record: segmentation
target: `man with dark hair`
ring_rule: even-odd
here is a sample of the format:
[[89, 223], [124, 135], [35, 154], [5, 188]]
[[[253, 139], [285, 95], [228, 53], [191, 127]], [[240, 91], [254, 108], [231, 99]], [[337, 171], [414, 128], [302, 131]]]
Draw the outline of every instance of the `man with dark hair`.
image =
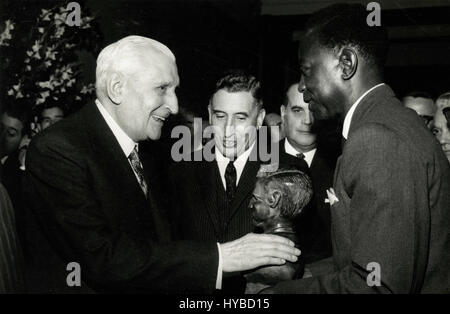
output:
[[326, 8], [314, 14], [308, 23], [305, 38], [301, 41], [300, 58], [302, 76], [299, 88], [316, 118], [339, 116], [343, 121], [343, 136], [346, 141], [335, 171], [334, 189], [329, 188], [327, 201], [331, 204], [333, 256], [328, 271], [323, 275], [280, 283], [267, 292], [287, 293], [450, 293], [450, 234], [448, 230], [450, 223], [450, 167], [440, 147], [415, 113], [403, 107], [392, 91], [383, 81], [383, 61], [386, 55], [386, 31], [382, 26], [368, 27], [366, 20], [368, 12], [364, 6], [357, 4], [338, 4]]
[[[211, 162], [204, 159], [196, 162], [193, 155], [192, 160], [175, 164], [171, 172], [177, 197], [179, 212], [176, 217], [178, 236], [183, 239], [226, 241], [233, 240], [253, 231], [252, 219], [248, 206], [260, 164], [259, 160], [252, 160], [251, 156], [255, 156], [257, 148], [256, 141], [256, 132], [248, 132], [251, 127], [255, 130], [262, 125], [265, 114], [262, 102], [259, 81], [251, 75], [239, 71], [229, 73], [220, 78], [217, 82], [208, 107], [210, 124], [214, 130], [214, 149]], [[235, 278], [231, 280], [224, 280], [224, 290], [231, 292], [243, 291], [244, 285]], [[203, 149], [203, 156], [207, 155], [211, 149], [207, 150], [208, 144]]]
[[300, 239], [302, 243], [302, 258], [308, 264], [331, 256], [331, 221], [329, 204], [323, 203], [326, 196], [326, 191], [332, 184], [336, 159], [326, 153], [323, 146], [318, 145], [318, 124], [308, 106], [303, 99], [303, 94], [298, 90], [299, 84], [295, 83], [288, 88], [284, 102], [280, 107], [286, 138], [280, 142], [280, 164], [294, 166], [310, 175], [313, 185], [314, 194], [313, 199], [309, 205], [300, 216], [298, 220]]
[[66, 110], [63, 106], [55, 104], [44, 105], [43, 108], [40, 110], [38, 119], [39, 117], [40, 128], [43, 130], [63, 119], [66, 115]]
[[422, 118], [429, 129], [431, 128], [433, 117], [436, 111], [436, 106], [431, 95], [426, 92], [418, 91], [414, 91], [408, 93], [403, 97], [402, 102], [404, 106], [413, 110]]
[[3, 165], [6, 161], [7, 157], [14, 152], [16, 152], [27, 129], [27, 125], [29, 117], [29, 110], [27, 106], [23, 103], [18, 101], [17, 103], [7, 103], [1, 115], [0, 128], [0, 149], [1, 155], [0, 157]]

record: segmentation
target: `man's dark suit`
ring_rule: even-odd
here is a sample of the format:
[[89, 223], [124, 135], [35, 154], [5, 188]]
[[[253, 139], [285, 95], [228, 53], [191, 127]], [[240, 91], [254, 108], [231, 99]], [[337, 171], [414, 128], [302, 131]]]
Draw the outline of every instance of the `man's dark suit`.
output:
[[[218, 250], [215, 241], [201, 243], [185, 242], [171, 242], [168, 227], [156, 197], [160, 194], [159, 188], [161, 184], [146, 156], [141, 156], [149, 189], [148, 201], [144, 196], [133, 171], [117, 140], [94, 104], [89, 104], [77, 113], [38, 135], [30, 144], [26, 162], [25, 189], [28, 202], [37, 218], [39, 226], [63, 263], [56, 269], [41, 269], [62, 275], [56, 279], [61, 286], [66, 285], [65, 268], [68, 262], [79, 262], [83, 281], [96, 291], [135, 292], [207, 292], [214, 291], [218, 266]], [[39, 250], [33, 253], [40, 255]]]
[[226, 242], [237, 239], [246, 234], [253, 231], [252, 212], [248, 207], [256, 181], [256, 176], [260, 166], [260, 162], [247, 160], [237, 186], [236, 194], [230, 207], [227, 203], [226, 192], [221, 179], [219, 170], [216, 160], [210, 162], [204, 160], [200, 161], [183, 161], [173, 165], [171, 172], [174, 190], [179, 201], [179, 214], [182, 219], [178, 219], [178, 234], [182, 239], [199, 240], [214, 240], [220, 242]]
[[16, 225], [14, 209], [7, 193], [1, 182], [0, 184], [0, 294], [5, 293], [23, 293], [23, 258], [16, 230]]
[[[175, 223], [175, 232], [180, 239], [204, 241], [213, 240], [222, 243], [238, 239], [246, 234], [254, 231], [252, 220], [252, 211], [248, 207], [256, 181], [256, 177], [261, 162], [249, 157], [245, 165], [237, 186], [236, 193], [232, 203], [228, 205], [226, 191], [223, 185], [218, 166], [216, 161], [209, 162], [204, 160], [200, 161], [185, 161], [175, 164], [171, 170], [171, 178], [173, 189], [173, 195], [177, 195], [174, 205], [176, 216], [172, 219]], [[223, 281], [222, 293], [243, 293], [245, 289], [245, 279], [237, 274], [227, 274]], [[256, 152], [255, 149], [250, 155]]]
[[301, 243], [302, 255], [306, 264], [328, 257], [332, 255], [330, 229], [331, 227], [330, 206], [323, 201], [327, 198], [326, 190], [332, 186], [335, 163], [333, 159], [323, 155], [319, 147], [315, 153], [311, 165], [308, 169], [304, 169], [299, 161], [299, 158], [286, 153], [285, 148], [285, 140], [280, 141], [279, 149], [280, 153], [279, 158], [280, 166], [287, 165], [298, 167], [301, 170], [310, 175], [313, 185], [314, 196], [310, 203], [304, 210], [298, 219], [297, 230]]
[[[274, 287], [276, 293], [362, 293], [372, 292], [395, 293], [450, 293], [450, 167], [439, 145], [416, 114], [404, 108], [388, 86], [380, 86], [363, 98], [354, 113], [343, 153], [337, 163], [334, 184], [336, 195], [339, 201], [331, 206], [332, 226], [333, 261], [334, 269], [327, 275], [282, 283]], [[367, 283], [368, 274], [373, 270], [372, 261], [380, 266], [381, 286], [369, 287]]]

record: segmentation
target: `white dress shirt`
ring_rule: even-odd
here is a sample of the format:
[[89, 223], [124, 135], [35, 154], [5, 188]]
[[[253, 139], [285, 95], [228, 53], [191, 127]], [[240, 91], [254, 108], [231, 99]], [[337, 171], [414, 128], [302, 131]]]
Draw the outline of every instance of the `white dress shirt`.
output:
[[364, 97], [376, 88], [385, 84], [386, 83], [381, 83], [379, 84], [374, 86], [368, 90], [356, 100], [356, 102], [352, 105], [350, 109], [347, 113], [344, 120], [342, 134], [345, 139], [347, 139], [350, 127], [351, 120], [354, 112], [361, 101]]
[[[255, 144], [254, 142], [251, 146], [234, 161], [234, 165], [236, 169], [237, 176], [236, 181], [236, 186], [237, 186], [242, 173], [249, 156]], [[226, 185], [225, 174], [226, 168], [231, 159], [225, 157], [216, 147], [215, 152], [215, 158], [218, 166], [221, 179], [225, 190], [226, 190]], [[223, 265], [220, 246], [218, 242], [219, 254], [219, 266], [217, 279], [216, 284], [216, 289], [221, 289], [222, 285], [222, 277]]]
[[315, 154], [317, 150], [317, 148], [315, 148], [307, 152], [303, 152], [303, 153], [296, 150], [289, 142], [287, 138], [286, 138], [284, 146], [285, 150], [286, 153], [295, 157], [297, 157], [297, 154], [301, 153], [304, 155], [304, 159], [308, 166], [309, 167], [311, 167], [311, 164]]
[[101, 114], [106, 122], [113, 133], [124, 153], [127, 158], [138, 144], [133, 141], [122, 129], [112, 117], [109, 113], [100, 102], [97, 98], [95, 102]]
[[[237, 175], [236, 182], [236, 186], [237, 186], [242, 173], [246, 163], [252, 150], [255, 145], [255, 143], [253, 143], [248, 149], [239, 156], [238, 156], [234, 162], [234, 167], [235, 165]], [[230, 161], [230, 159], [226, 157], [216, 148], [215, 150], [215, 154], [216, 160], [218, 165], [221, 178], [225, 191], [226, 189], [226, 185], [225, 174], [226, 168], [228, 164]]]

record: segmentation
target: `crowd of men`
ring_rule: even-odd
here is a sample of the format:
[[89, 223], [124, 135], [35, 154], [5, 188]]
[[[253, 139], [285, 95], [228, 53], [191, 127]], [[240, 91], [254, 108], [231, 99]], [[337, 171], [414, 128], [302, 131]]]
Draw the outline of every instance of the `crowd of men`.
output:
[[[212, 148], [213, 159], [190, 159], [161, 166], [160, 159], [172, 159], [171, 154], [145, 147], [145, 141], [158, 141], [165, 121], [180, 111], [176, 91], [179, 81], [175, 55], [164, 44], [142, 36], [128, 36], [104, 48], [96, 60], [96, 100], [66, 118], [64, 108], [54, 105], [41, 107], [34, 118], [21, 107], [8, 103], [1, 113], [1, 134], [2, 182], [6, 189], [0, 186], [0, 292], [62, 293], [66, 292], [231, 293], [444, 293], [450, 293], [450, 119], [450, 91], [434, 99], [425, 92], [410, 92], [400, 101], [384, 81], [383, 68], [387, 53], [387, 34], [384, 28], [367, 26], [365, 8], [359, 5], [339, 4], [318, 11], [309, 19], [299, 52], [300, 80], [288, 86], [280, 111], [266, 114], [260, 83], [256, 77], [243, 71], [229, 71], [218, 80], [204, 109], [214, 132], [210, 142], [196, 142], [191, 153]], [[259, 290], [249, 289], [248, 280], [259, 280], [255, 269], [275, 269], [266, 266], [299, 265], [305, 269], [274, 277], [284, 279], [261, 286]], [[331, 149], [320, 137], [322, 128], [332, 119], [340, 121], [338, 144]], [[262, 141], [277, 153], [272, 161], [260, 157], [262, 127], [270, 126], [270, 141]], [[74, 262], [81, 267], [81, 285], [68, 285], [68, 265]], [[259, 175], [264, 168], [273, 172], [262, 179]], [[369, 265], [380, 267], [375, 278]]]

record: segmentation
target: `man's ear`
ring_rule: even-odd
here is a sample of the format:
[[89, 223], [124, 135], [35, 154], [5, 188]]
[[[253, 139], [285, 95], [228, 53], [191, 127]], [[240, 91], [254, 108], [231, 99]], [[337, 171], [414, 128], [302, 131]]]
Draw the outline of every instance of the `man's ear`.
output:
[[285, 105], [281, 105], [280, 108], [280, 113], [282, 122], [284, 125], [284, 118], [286, 111], [286, 107]]
[[124, 84], [124, 77], [122, 74], [116, 73], [112, 73], [114, 74], [110, 75], [107, 81], [106, 87], [107, 91], [107, 94], [111, 101], [116, 104], [121, 104], [123, 100]]
[[281, 191], [275, 189], [269, 192], [268, 201], [268, 205], [272, 208], [278, 208], [279, 203], [280, 205], [282, 195]]
[[347, 47], [341, 50], [339, 57], [339, 63], [342, 69], [342, 77], [344, 80], [348, 80], [352, 78], [356, 72], [358, 65], [358, 57], [356, 52], [353, 48]]
[[264, 119], [265, 117], [265, 113], [266, 115], [265, 109], [260, 109], [258, 113], [257, 122], [257, 126], [258, 128], [262, 126], [263, 124]]
[[212, 116], [213, 112], [212, 111], [212, 106], [211, 101], [210, 99], [208, 107], [209, 119], [209, 124], [212, 125]]

